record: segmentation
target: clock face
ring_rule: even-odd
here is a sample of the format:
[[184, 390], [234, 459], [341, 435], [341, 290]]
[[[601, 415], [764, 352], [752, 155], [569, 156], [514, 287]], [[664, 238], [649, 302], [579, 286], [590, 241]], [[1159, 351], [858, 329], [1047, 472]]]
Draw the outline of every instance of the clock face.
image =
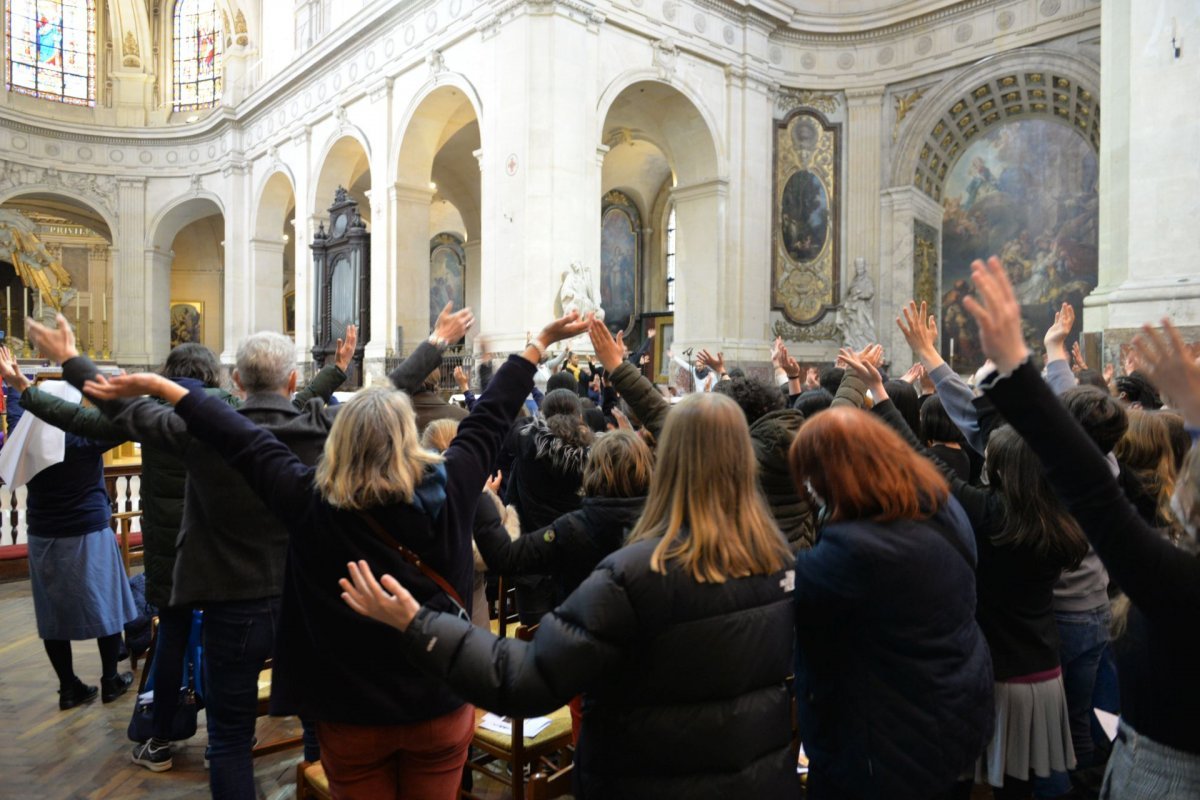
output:
[[332, 232], [332, 237], [338, 238], [344, 235], [346, 231], [348, 223], [348, 214], [343, 214], [338, 216], [334, 222]]

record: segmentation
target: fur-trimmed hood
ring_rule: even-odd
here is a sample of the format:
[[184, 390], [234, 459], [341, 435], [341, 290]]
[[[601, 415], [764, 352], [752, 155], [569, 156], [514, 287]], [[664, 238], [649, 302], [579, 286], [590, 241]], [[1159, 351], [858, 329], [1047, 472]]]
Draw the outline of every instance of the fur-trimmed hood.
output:
[[587, 446], [567, 442], [553, 433], [544, 419], [537, 418], [521, 432], [522, 439], [526, 440], [527, 453], [536, 459], [548, 463], [555, 471], [565, 475], [582, 476], [589, 450]]

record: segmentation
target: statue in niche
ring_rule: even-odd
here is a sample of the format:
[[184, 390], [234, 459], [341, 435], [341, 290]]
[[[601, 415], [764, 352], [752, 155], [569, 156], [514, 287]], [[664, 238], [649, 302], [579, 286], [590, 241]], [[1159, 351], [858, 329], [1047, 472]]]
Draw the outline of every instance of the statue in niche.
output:
[[581, 317], [590, 312], [595, 312], [597, 319], [604, 320], [604, 312], [596, 296], [591, 271], [579, 261], [571, 262], [569, 269], [562, 274], [562, 283], [559, 293], [559, 301], [562, 315], [568, 314], [573, 310], [578, 311]]
[[867, 272], [865, 259], [859, 256], [855, 261], [855, 275], [844, 297], [838, 319], [838, 327], [846, 346], [859, 351], [878, 340], [873, 313], [872, 303], [875, 292], [874, 284]]

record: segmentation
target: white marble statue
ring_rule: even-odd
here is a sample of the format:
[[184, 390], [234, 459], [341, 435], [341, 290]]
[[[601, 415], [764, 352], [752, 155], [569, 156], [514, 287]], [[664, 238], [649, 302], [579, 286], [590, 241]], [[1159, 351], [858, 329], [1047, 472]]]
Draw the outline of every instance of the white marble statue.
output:
[[594, 311], [597, 319], [604, 320], [604, 312], [596, 295], [595, 285], [590, 269], [580, 262], [576, 261], [571, 263], [569, 269], [563, 273], [559, 297], [562, 315], [577, 310], [581, 316]]
[[844, 296], [838, 318], [838, 327], [846, 346], [859, 351], [878, 340], [873, 311], [874, 285], [867, 271], [865, 259], [859, 256], [855, 261], [855, 274]]

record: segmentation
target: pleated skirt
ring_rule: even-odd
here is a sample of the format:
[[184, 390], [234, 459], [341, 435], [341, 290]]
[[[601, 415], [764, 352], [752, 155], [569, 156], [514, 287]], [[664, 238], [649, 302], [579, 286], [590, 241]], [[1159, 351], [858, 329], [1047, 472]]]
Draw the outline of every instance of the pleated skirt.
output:
[[998, 787], [1002, 786], [1006, 775], [1021, 780], [1030, 780], [1033, 776], [1047, 777], [1053, 772], [1065, 772], [1076, 767], [1070, 731], [1069, 718], [1063, 681], [1061, 676], [1035, 683], [996, 682], [995, 687], [995, 712], [994, 734], [976, 768], [976, 781]]
[[28, 540], [29, 567], [38, 635], [43, 639], [82, 640], [102, 637], [123, 631], [124, 625], [137, 617], [136, 607], [113, 532], [107, 528], [81, 536], [59, 538], [30, 536]]

